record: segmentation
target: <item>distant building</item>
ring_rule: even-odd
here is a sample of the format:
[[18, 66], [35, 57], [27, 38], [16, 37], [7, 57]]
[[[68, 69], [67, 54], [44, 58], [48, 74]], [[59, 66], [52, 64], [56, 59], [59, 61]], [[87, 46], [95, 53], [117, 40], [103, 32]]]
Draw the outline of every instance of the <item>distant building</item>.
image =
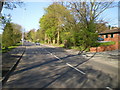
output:
[[102, 40], [105, 41], [113, 41], [116, 43], [114, 45], [104, 46], [100, 46], [96, 48], [97, 47], [94, 47], [90, 48], [90, 52], [98, 52], [109, 51], [116, 50], [120, 49], [120, 28], [118, 29], [119, 28], [115, 28], [113, 29], [104, 31], [100, 33], [99, 32], [99, 37], [104, 39]]
[[104, 31], [100, 33], [99, 32], [99, 37], [103, 38], [105, 42], [106, 41], [111, 41], [118, 42], [120, 38], [120, 28], [118, 29], [119, 28], [115, 28], [113, 29]]

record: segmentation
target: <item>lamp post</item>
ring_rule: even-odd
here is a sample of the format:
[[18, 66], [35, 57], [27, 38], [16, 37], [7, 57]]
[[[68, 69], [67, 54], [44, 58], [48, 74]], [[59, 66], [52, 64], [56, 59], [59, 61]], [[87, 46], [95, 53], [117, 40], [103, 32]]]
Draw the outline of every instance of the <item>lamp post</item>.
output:
[[118, 3], [118, 26], [120, 29], [120, 0]]
[[25, 29], [23, 29], [22, 36], [22, 47], [24, 44], [24, 33]]
[[[24, 38], [25, 34], [24, 36], [25, 30], [26, 29], [23, 29], [22, 34], [22, 47], [24, 44]], [[23, 20], [25, 23], [25, 17], [24, 19], [25, 13], [26, 8], [24, 8], [23, 15]]]

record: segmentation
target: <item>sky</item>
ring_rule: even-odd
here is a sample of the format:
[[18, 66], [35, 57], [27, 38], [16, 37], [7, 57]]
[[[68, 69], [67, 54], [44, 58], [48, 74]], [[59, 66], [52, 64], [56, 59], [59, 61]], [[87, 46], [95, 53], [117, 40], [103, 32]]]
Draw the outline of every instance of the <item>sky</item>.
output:
[[[40, 19], [44, 14], [45, 13], [44, 8], [46, 8], [53, 2], [24, 2], [25, 6], [24, 4], [24, 7], [21, 8], [19, 7], [12, 10], [4, 9], [2, 10], [2, 14], [11, 14], [12, 18], [12, 22], [15, 23], [19, 24], [24, 28], [26, 32], [32, 29], [37, 29], [35, 30], [39, 29], [39, 21]], [[118, 7], [114, 7], [116, 8], [112, 8], [110, 9], [105, 11], [101, 16], [103, 18], [104, 18], [105, 21], [109, 22], [109, 25], [114, 26], [118, 26]]]

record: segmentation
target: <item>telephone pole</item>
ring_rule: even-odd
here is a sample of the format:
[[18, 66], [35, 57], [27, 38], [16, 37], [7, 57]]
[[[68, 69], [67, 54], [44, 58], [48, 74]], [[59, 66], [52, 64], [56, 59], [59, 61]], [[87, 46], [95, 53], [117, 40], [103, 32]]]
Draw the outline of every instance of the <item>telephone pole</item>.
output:
[[118, 28], [120, 28], [120, 0], [118, 3]]
[[[23, 28], [22, 33], [22, 47], [24, 44], [24, 38], [25, 34], [24, 36], [25, 32], [25, 28]], [[26, 8], [24, 8], [23, 13], [23, 20], [25, 23], [25, 17], [24, 19], [25, 15]]]

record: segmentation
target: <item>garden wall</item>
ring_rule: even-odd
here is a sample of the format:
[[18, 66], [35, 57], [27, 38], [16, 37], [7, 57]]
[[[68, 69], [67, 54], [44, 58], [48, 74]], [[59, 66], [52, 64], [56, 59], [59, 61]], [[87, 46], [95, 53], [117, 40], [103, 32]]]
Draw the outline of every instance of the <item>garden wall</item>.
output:
[[104, 46], [96, 47], [98, 48], [94, 47], [90, 48], [90, 52], [98, 52], [109, 51], [116, 50], [120, 49], [120, 45], [117, 41], [115, 45]]

